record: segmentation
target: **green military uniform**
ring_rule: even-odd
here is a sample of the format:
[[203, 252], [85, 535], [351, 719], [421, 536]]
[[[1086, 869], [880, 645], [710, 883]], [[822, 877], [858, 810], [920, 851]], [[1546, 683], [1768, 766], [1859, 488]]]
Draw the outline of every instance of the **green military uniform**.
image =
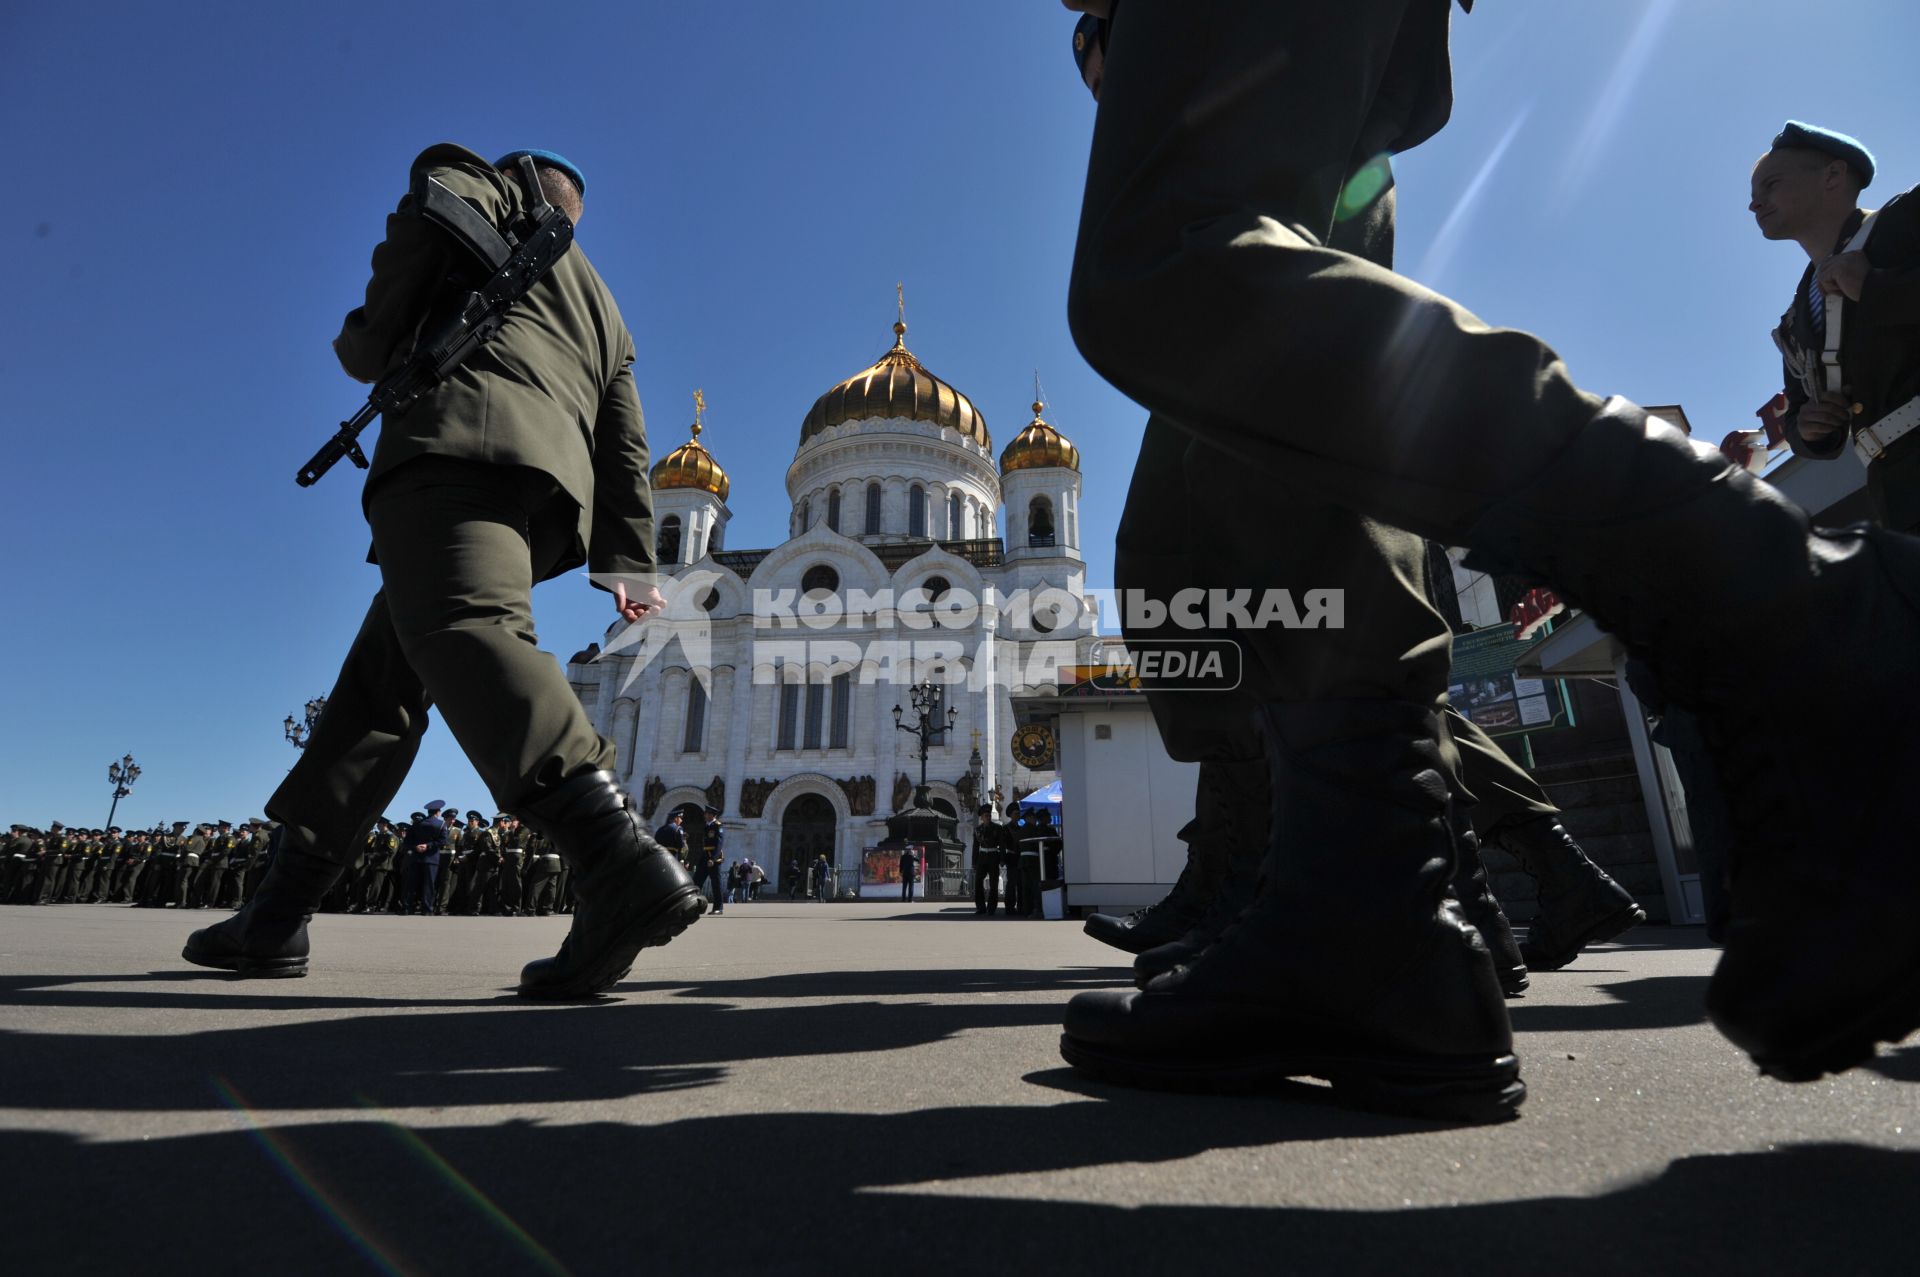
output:
[[525, 852], [526, 868], [523, 896], [523, 912], [537, 916], [547, 916], [555, 911], [560, 899], [563, 871], [561, 858], [542, 835], [522, 825], [516, 827], [516, 833]]
[[31, 845], [31, 838], [25, 825], [13, 824], [4, 843], [0, 843], [0, 903], [15, 903], [15, 894], [26, 871], [27, 860]]
[[40, 870], [38, 892], [34, 903], [43, 904], [57, 903], [66, 886], [72, 841], [68, 832], [56, 822], [43, 840], [39, 857]]
[[[619, 576], [637, 593], [652, 581], [653, 537], [647, 443], [631, 372], [634, 343], [604, 282], [576, 243], [513, 309], [495, 338], [409, 409], [384, 420], [362, 498], [383, 580], [307, 748], [267, 806], [298, 848], [341, 863], [349, 859], [408, 771], [434, 704], [502, 807], [533, 801], [565, 779], [613, 765], [614, 746], [595, 732], [555, 661], [537, 648], [528, 598], [533, 585], [587, 563], [602, 585]], [[404, 358], [416, 327], [463, 250], [403, 201], [375, 254], [365, 304], [350, 314], [334, 346], [344, 369], [362, 380], [376, 379]], [[462, 147], [441, 144], [415, 159], [415, 175], [431, 174], [501, 228], [525, 214], [529, 199], [518, 183]]]

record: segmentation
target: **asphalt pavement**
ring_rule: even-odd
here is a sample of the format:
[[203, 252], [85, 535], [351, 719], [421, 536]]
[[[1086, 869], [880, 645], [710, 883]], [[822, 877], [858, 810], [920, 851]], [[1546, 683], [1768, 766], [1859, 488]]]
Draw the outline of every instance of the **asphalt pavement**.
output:
[[519, 965], [558, 946], [567, 919], [325, 917], [315, 921], [313, 974], [301, 980], [234, 981], [178, 958], [187, 931], [224, 915], [95, 906], [0, 908], [0, 1265], [8, 1274], [971, 1273], [1155, 1273], [1910, 1274], [1920, 1181], [1920, 1038], [1843, 1077], [1795, 1087], [1765, 1080], [1705, 1023], [1701, 1001], [1716, 955], [1696, 928], [1639, 928], [1510, 1002], [1529, 1097], [1517, 1122], [1462, 1128], [1351, 1112], [1306, 1082], [1248, 1098], [1135, 1092], [1079, 1079], [1058, 1058], [1060, 1007], [1077, 990], [1128, 986], [1127, 958], [1066, 923], [977, 918], [969, 906], [765, 902], [734, 905], [643, 960], [612, 996], [590, 1005], [528, 1005], [510, 992]]

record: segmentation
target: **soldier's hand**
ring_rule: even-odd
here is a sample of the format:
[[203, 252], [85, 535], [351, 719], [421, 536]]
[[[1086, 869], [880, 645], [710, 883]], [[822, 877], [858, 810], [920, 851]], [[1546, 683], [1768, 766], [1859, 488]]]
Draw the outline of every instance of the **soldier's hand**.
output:
[[645, 591], [630, 598], [624, 583], [616, 583], [614, 587], [614, 598], [617, 612], [625, 619], [631, 622], [637, 622], [654, 612], [664, 609], [665, 601], [656, 586], [647, 586]]
[[1798, 416], [1798, 428], [1803, 439], [1811, 443], [1817, 443], [1847, 429], [1851, 413], [1848, 399], [1843, 395], [1830, 391], [1824, 393], [1819, 400], [1807, 402], [1801, 406]]
[[1822, 291], [1829, 295], [1838, 293], [1851, 301], [1858, 301], [1871, 266], [1863, 251], [1840, 253], [1828, 259], [1817, 269], [1815, 278]]

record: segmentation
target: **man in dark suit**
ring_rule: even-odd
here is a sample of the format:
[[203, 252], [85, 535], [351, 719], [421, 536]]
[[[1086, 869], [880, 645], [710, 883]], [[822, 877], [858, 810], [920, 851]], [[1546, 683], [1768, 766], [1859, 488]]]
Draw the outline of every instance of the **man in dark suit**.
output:
[[[428, 706], [435, 705], [499, 804], [545, 835], [571, 867], [578, 909], [561, 953], [522, 970], [522, 995], [577, 999], [610, 989], [645, 946], [667, 942], [698, 918], [702, 905], [677, 861], [650, 838], [611, 772], [616, 749], [595, 731], [552, 656], [539, 651], [529, 604], [532, 585], [586, 565], [623, 620], [636, 623], [658, 609], [646, 437], [631, 371], [635, 345], [607, 287], [576, 242], [512, 306], [495, 336], [411, 406], [384, 419], [362, 497], [382, 582], [307, 747], [266, 808], [286, 829], [271, 872], [247, 910], [189, 939], [187, 959], [244, 974], [303, 974], [307, 959], [306, 919], [406, 775], [425, 729]], [[432, 146], [413, 162], [409, 195], [388, 219], [362, 306], [349, 313], [334, 348], [345, 371], [370, 383], [405, 361], [426, 317], [488, 273], [441, 221], [426, 216], [437, 182], [502, 236], [528, 237], [555, 206], [577, 223], [586, 181], [576, 165], [550, 152], [515, 152], [492, 164], [463, 147]]]
[[406, 858], [405, 865], [404, 913], [430, 915], [437, 913], [437, 889], [441, 859], [448, 837], [446, 826], [439, 813], [445, 806], [444, 800], [433, 800], [427, 804], [424, 812], [410, 824], [403, 840], [403, 854]]

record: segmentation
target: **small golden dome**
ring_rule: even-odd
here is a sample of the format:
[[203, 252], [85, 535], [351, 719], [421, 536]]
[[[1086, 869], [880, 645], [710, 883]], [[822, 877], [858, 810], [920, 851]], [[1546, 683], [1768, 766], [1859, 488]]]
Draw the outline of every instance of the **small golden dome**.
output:
[[817, 400], [803, 422], [801, 445], [826, 429], [852, 421], [893, 418], [930, 422], [954, 430], [990, 451], [992, 443], [984, 420], [967, 397], [928, 371], [904, 345], [905, 321], [894, 324], [895, 345], [874, 364], [830, 389]]
[[653, 489], [693, 488], [713, 493], [724, 503], [730, 491], [730, 480], [712, 455], [697, 439], [703, 429], [701, 418], [705, 407], [703, 392], [695, 391], [696, 419], [691, 428], [692, 436], [689, 442], [672, 451], [652, 468], [650, 478]]
[[1078, 471], [1079, 455], [1077, 447], [1041, 418], [1044, 405], [1037, 401], [1032, 406], [1035, 417], [1012, 441], [1001, 455], [1000, 466], [1002, 473], [1031, 468], [1061, 467]]

